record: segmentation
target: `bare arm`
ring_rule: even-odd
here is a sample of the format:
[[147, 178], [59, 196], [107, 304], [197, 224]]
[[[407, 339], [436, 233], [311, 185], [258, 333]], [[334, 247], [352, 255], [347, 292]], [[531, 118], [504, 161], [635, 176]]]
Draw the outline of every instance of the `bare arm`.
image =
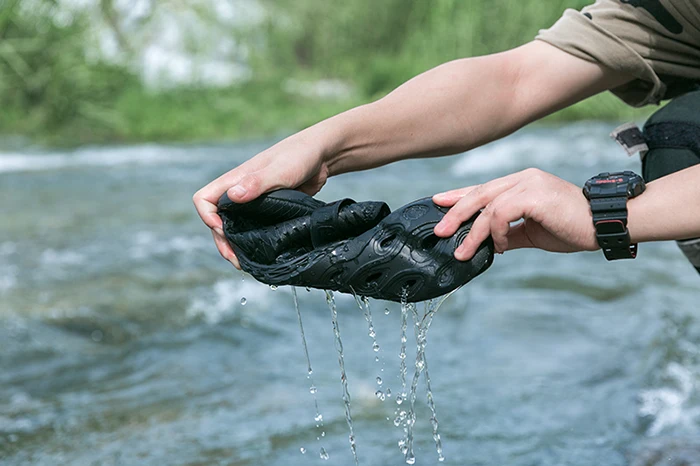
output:
[[284, 140], [216, 179], [196, 193], [193, 200], [202, 219], [212, 230], [216, 244], [222, 256], [238, 266], [235, 256], [223, 236], [221, 219], [217, 215], [216, 202], [225, 191], [235, 202], [247, 202], [270, 190], [282, 188], [297, 188], [312, 195], [321, 189], [328, 176], [380, 166], [401, 159], [452, 154], [468, 150], [508, 134], [530, 122], [587, 97], [622, 84], [629, 79], [596, 64], [579, 59], [543, 42], [535, 41], [518, 48], [494, 55], [453, 61], [426, 72], [409, 81], [379, 101], [353, 109], [319, 123]]
[[700, 165], [696, 165], [658, 179], [648, 184], [646, 192], [636, 198], [632, 199], [628, 202], [629, 218], [628, 223], [631, 239], [635, 242], [670, 240], [679, 240], [700, 237], [700, 170]]
[[494, 55], [456, 60], [437, 67], [412, 79], [379, 101], [346, 112], [321, 123], [327, 140], [330, 175], [374, 167], [405, 158], [445, 155], [463, 152], [502, 137], [533, 121], [595, 94], [620, 85], [630, 79], [590, 62], [584, 61], [543, 42], [535, 41], [518, 48]]

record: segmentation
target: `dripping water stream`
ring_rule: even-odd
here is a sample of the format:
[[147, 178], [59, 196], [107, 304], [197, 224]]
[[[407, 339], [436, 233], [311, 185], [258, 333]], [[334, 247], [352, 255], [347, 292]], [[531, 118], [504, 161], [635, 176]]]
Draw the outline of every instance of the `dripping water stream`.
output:
[[432, 322], [433, 317], [442, 304], [452, 293], [450, 293], [442, 297], [426, 302], [424, 314], [420, 319], [416, 305], [412, 303], [405, 306], [412, 313], [416, 343], [416, 351], [415, 370], [408, 396], [409, 410], [405, 417], [405, 426], [404, 431], [406, 435], [403, 440], [402, 451], [405, 455], [405, 461], [409, 464], [415, 464], [415, 457], [413, 449], [413, 429], [416, 421], [415, 404], [417, 393], [417, 387], [421, 371], [424, 375], [428, 405], [431, 412], [430, 420], [439, 462], [445, 461], [439, 430], [439, 425], [429, 376], [425, 351], [427, 344], [427, 333]]
[[341, 380], [343, 392], [343, 397], [346, 419], [349, 429], [349, 440], [350, 446], [354, 459], [356, 465], [359, 465], [356, 449], [356, 444], [350, 406], [351, 400], [348, 388], [347, 378], [345, 370], [343, 349], [338, 322], [337, 308], [334, 296], [331, 291], [326, 291], [326, 300], [331, 312], [333, 329], [335, 338], [335, 343], [338, 354], [338, 358], [341, 374]]
[[383, 387], [384, 381], [381, 374], [384, 372], [384, 362], [380, 352], [381, 348], [378, 342], [376, 334], [376, 330], [373, 323], [370, 303], [368, 297], [359, 297], [353, 290], [353, 295], [360, 311], [362, 312], [368, 325], [368, 335], [372, 340], [372, 349], [376, 354], [374, 359], [376, 363], [380, 364], [380, 367], [375, 379], [377, 386], [375, 393], [375, 396], [382, 401], [391, 396], [391, 390], [387, 387]]
[[[307, 364], [307, 377], [310, 382], [310, 386], [309, 390], [313, 397], [315, 411], [315, 415], [314, 419], [316, 423], [316, 427], [321, 430], [320, 435], [316, 440], [320, 440], [320, 437], [325, 437], [325, 431], [323, 428], [323, 417], [319, 409], [317, 391], [318, 391], [313, 379], [313, 370], [311, 364], [301, 316], [296, 288], [292, 286], [292, 292], [294, 304], [298, 319], [302, 343], [303, 348]], [[320, 456], [323, 458], [327, 454], [324, 447], [321, 444], [320, 451]], [[301, 449], [302, 454], [306, 453], [303, 447]]]

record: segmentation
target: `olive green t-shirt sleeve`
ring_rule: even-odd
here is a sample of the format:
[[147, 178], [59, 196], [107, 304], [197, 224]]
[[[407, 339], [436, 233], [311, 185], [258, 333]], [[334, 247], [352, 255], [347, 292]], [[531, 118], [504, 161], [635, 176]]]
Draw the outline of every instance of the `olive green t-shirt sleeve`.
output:
[[669, 98], [700, 82], [700, 0], [662, 0], [654, 2], [599, 0], [580, 11], [569, 9], [551, 28], [540, 31], [536, 38], [580, 58], [603, 65], [609, 68], [635, 77], [631, 82], [610, 91], [632, 106], [641, 106]]

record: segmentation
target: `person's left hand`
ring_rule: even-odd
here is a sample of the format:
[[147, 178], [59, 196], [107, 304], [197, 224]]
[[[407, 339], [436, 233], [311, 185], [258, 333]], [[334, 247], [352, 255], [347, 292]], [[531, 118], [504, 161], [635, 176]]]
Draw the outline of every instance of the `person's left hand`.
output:
[[[437, 205], [451, 208], [433, 230], [438, 237], [448, 237], [454, 234], [462, 223], [479, 211], [483, 210], [474, 223], [470, 232], [454, 253], [456, 259], [465, 261], [472, 257], [481, 243], [492, 235], [496, 252], [522, 248], [538, 248], [553, 252], [591, 251], [599, 249], [597, 242], [589, 204], [580, 188], [551, 174], [535, 169], [529, 169], [476, 186], [467, 187], [434, 195], [433, 200]], [[524, 221], [512, 227], [510, 222]]]

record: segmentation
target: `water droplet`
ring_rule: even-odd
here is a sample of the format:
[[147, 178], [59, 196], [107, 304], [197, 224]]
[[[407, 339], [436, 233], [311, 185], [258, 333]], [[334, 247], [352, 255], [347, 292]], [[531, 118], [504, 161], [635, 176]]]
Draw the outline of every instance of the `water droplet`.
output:
[[396, 427], [398, 427], [400, 425], [401, 421], [399, 417], [397, 416], [394, 420], [393, 422]]
[[402, 336], [401, 339], [401, 343], [406, 343], [407, 341], [407, 340], [406, 336]]
[[379, 362], [380, 360], [379, 356], [375, 356], [375, 362]]
[[323, 421], [323, 417], [320, 413], [316, 415], [314, 419], [316, 422], [320, 422]]
[[320, 458], [324, 460], [328, 460], [329, 459], [329, 455], [326, 451], [325, 448], [322, 447], [320, 450]]
[[270, 289], [273, 291], [277, 290], [278, 288], [278, 286], [274, 285], [270, 285]]
[[326, 434], [324, 430], [321, 434], [321, 437], [325, 437]]
[[404, 447], [405, 443], [405, 439], [402, 439], [398, 440], [398, 445], [401, 450]]
[[403, 397], [400, 395], [399, 394], [396, 398], [396, 401], [397, 405], [401, 405], [403, 401]]
[[401, 451], [405, 456], [408, 451], [408, 447], [405, 445], [401, 447]]
[[390, 388], [387, 388], [386, 391], [386, 395], [387, 397], [391, 397], [392, 393]]
[[406, 458], [406, 463], [411, 465], [415, 464], [416, 459], [412, 452]]
[[383, 392], [381, 390], [377, 390], [375, 393], [375, 396], [380, 399], [384, 396]]
[[377, 377], [376, 380], [376, 381], [378, 385], [382, 385], [383, 381], [382, 381], [381, 377]]
[[375, 342], [376, 343], [374, 343], [372, 348], [374, 352], [379, 352], [380, 348], [379, 344]]
[[305, 454], [306, 453], [306, 449], [303, 447], [301, 447], [300, 450], [301, 454]]
[[315, 386], [311, 386], [309, 390], [311, 394], [316, 394], [317, 392], [317, 387]]
[[445, 461], [445, 457], [442, 455], [441, 454], [438, 458], [439, 463], [440, 462], [444, 462]]
[[103, 339], [104, 334], [103, 334], [102, 330], [96, 329], [98, 330], [94, 330], [91, 334], [91, 339], [95, 342], [101, 342]]
[[307, 292], [311, 292], [311, 288], [309, 287], [305, 287], [305, 288]]
[[389, 315], [390, 313], [390, 312], [389, 308], [385, 308], [384, 313], [385, 315]]
[[246, 305], [247, 301], [248, 300], [244, 297], [242, 297], [240, 301], [241, 305], [244, 306]]
[[308, 369], [308, 374], [310, 377], [313, 373], [313, 370], [310, 366]]

